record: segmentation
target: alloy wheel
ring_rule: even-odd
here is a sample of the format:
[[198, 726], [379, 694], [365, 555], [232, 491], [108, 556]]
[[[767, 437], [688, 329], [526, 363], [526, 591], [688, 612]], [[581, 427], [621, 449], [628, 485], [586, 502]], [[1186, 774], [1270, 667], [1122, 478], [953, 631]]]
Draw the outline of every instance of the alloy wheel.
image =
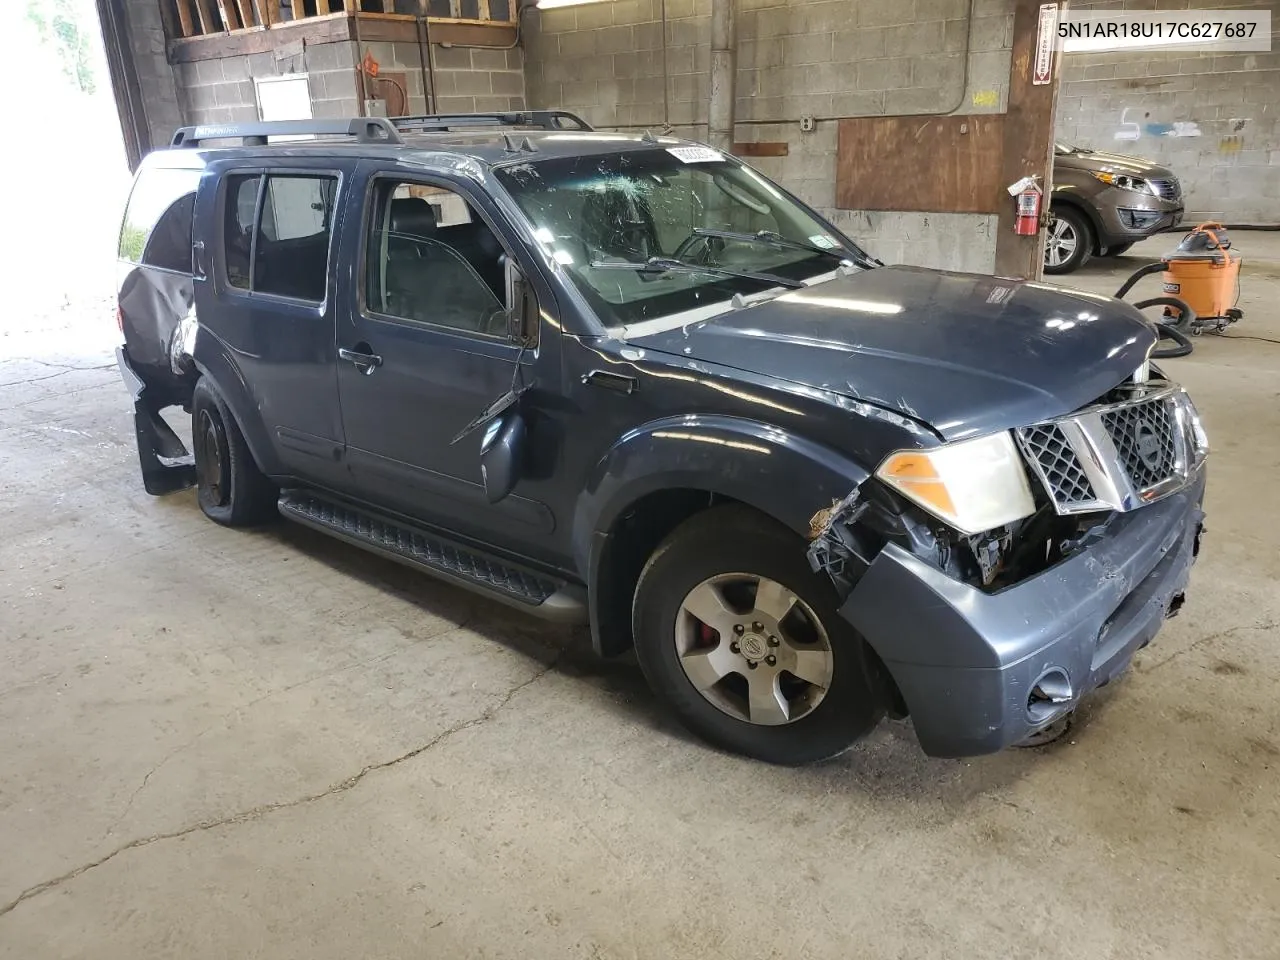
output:
[[682, 602], [677, 618], [675, 634], [676, 653], [686, 676], [703, 697], [726, 714], [753, 724], [775, 726], [794, 722], [815, 710], [832, 683], [834, 663], [830, 639], [814, 611], [793, 592], [773, 580], [741, 572], [711, 577], [693, 588]]
[[1048, 229], [1045, 248], [1045, 266], [1058, 267], [1064, 264], [1074, 255], [1079, 244], [1079, 236], [1073, 225], [1061, 217], [1052, 219]]

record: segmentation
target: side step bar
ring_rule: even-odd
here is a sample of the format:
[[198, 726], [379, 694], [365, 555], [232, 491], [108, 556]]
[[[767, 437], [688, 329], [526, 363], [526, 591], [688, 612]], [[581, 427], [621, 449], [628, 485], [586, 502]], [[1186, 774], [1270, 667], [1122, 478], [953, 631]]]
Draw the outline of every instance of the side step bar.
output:
[[279, 511], [284, 517], [428, 573], [544, 619], [565, 623], [586, 623], [587, 617], [584, 589], [462, 545], [433, 532], [302, 490], [283, 490], [279, 502]]

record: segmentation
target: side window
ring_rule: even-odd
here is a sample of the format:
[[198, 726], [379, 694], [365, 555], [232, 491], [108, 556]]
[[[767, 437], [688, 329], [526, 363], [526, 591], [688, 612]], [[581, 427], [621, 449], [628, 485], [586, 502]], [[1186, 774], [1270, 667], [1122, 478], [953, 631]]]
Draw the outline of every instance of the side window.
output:
[[246, 290], [250, 289], [250, 262], [252, 251], [253, 227], [261, 175], [232, 175], [226, 179], [226, 204], [224, 228], [224, 254], [228, 281], [231, 286]]
[[119, 258], [135, 263], [175, 271], [189, 272], [191, 267], [191, 249], [195, 195], [200, 175], [198, 170], [151, 168], [140, 173], [131, 193], [121, 230], [118, 252]]
[[382, 180], [375, 188], [370, 216], [366, 262], [366, 305], [374, 313], [494, 336], [506, 336], [505, 249], [484, 220], [473, 210], [463, 196], [442, 187]]
[[256, 293], [266, 293], [314, 302], [325, 300], [333, 213], [338, 181], [334, 176], [281, 175], [235, 175], [227, 178], [224, 237], [227, 278], [230, 285]]

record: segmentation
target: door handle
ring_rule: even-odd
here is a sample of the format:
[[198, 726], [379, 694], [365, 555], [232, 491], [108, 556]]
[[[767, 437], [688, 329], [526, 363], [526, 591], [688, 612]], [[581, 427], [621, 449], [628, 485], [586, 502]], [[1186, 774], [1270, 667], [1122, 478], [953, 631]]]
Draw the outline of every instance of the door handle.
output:
[[369, 375], [378, 367], [382, 365], [382, 357], [371, 352], [371, 348], [365, 343], [357, 344], [357, 349], [339, 348], [338, 353], [339, 358], [353, 364], [362, 374]]

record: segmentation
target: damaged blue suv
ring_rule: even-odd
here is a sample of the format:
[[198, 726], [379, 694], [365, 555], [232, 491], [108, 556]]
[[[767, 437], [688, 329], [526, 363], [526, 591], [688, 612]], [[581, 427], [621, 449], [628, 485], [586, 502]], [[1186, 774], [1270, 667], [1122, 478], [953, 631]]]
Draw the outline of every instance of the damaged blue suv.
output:
[[[1157, 334], [1133, 308], [1110, 298], [1008, 279], [882, 265], [786, 191], [731, 156], [679, 138], [594, 132], [570, 113], [539, 112], [185, 128], [139, 169], [120, 234], [119, 365], [132, 394], [143, 483], [155, 495], [195, 485], [201, 509], [216, 522], [239, 527], [281, 515], [545, 618], [586, 622], [602, 656], [634, 650], [653, 689], [688, 727], [717, 745], [774, 763], [803, 763], [838, 755], [888, 715], [910, 716], [924, 751], [946, 757], [988, 753], [1038, 734], [1119, 672], [1180, 605], [1202, 529], [1207, 442], [1191, 399], [1149, 362]], [[160, 415], [171, 405], [190, 412], [192, 454]]]

